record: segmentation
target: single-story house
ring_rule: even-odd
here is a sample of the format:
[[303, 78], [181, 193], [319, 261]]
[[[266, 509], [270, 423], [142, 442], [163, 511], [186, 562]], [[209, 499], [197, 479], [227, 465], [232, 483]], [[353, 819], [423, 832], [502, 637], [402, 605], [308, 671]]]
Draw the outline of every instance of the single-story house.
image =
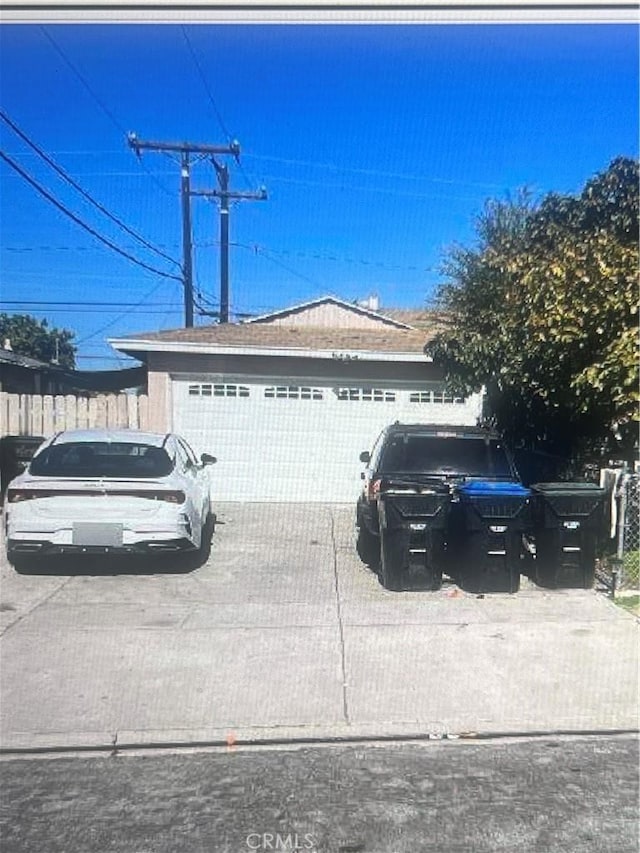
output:
[[148, 395], [153, 429], [180, 432], [198, 451], [212, 453], [220, 460], [212, 470], [212, 488], [218, 500], [350, 502], [358, 495], [361, 469], [360, 452], [370, 448], [383, 427], [394, 421], [475, 424], [481, 414], [482, 398], [479, 394], [463, 399], [446, 394], [442, 373], [424, 353], [424, 346], [435, 329], [424, 328], [424, 312], [381, 313], [329, 296], [242, 322], [146, 333], [109, 341], [116, 349], [144, 362], [148, 370]]

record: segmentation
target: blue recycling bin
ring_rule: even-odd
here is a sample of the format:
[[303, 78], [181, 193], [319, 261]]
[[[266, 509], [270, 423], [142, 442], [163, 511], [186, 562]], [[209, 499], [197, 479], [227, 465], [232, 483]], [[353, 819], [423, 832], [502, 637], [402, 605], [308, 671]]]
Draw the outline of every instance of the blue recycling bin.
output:
[[603, 534], [605, 515], [603, 511], [606, 494], [604, 489], [587, 482], [553, 482], [532, 484], [532, 530], [536, 548], [535, 567], [535, 580], [539, 585], [554, 588], [591, 588], [594, 583], [598, 540]]
[[522, 535], [528, 524], [528, 513], [531, 491], [517, 482], [509, 481], [471, 480], [456, 488], [458, 503], [457, 512], [452, 513], [452, 521], [450, 533], [450, 550], [455, 563], [453, 570], [458, 576], [464, 588], [478, 592], [517, 592], [520, 585], [521, 561], [523, 556]]

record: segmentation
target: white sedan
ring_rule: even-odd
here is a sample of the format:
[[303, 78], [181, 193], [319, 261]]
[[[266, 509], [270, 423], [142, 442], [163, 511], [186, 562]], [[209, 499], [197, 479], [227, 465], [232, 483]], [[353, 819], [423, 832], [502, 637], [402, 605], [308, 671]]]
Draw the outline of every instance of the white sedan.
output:
[[5, 528], [7, 556], [16, 568], [27, 563], [36, 555], [70, 553], [141, 553], [204, 550], [213, 525], [207, 466], [215, 462], [215, 457], [203, 453], [199, 460], [185, 440], [174, 434], [159, 434], [134, 430], [88, 429], [64, 431], [45, 441], [36, 452], [26, 471], [9, 483], [5, 505]]

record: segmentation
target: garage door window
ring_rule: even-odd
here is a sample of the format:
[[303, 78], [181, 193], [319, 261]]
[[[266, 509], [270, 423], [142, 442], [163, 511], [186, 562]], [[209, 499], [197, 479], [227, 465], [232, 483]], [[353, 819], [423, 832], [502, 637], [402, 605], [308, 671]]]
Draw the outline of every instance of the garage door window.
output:
[[337, 399], [341, 401], [363, 401], [386, 402], [395, 402], [396, 398], [395, 392], [391, 391], [386, 391], [381, 389], [361, 388], [339, 388], [337, 391]]
[[411, 403], [428, 404], [434, 403], [441, 404], [464, 404], [465, 402], [464, 398], [452, 396], [441, 391], [426, 391], [422, 392], [411, 392], [409, 398]]
[[199, 383], [197, 384], [190, 384], [188, 390], [189, 396], [214, 397], [236, 397], [247, 398], [251, 395], [248, 387], [234, 384], [223, 384]]
[[323, 400], [323, 393], [322, 389], [308, 387], [288, 386], [274, 386], [265, 388], [263, 396], [267, 399], [285, 399], [308, 400]]

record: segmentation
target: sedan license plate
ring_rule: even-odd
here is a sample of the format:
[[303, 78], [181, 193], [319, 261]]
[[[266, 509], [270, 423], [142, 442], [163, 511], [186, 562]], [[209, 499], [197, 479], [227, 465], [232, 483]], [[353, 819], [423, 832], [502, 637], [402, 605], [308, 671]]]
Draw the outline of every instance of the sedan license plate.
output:
[[73, 524], [72, 537], [72, 544], [80, 546], [117, 547], [122, 546], [123, 540], [123, 525], [116, 523], [86, 522], [77, 522]]

